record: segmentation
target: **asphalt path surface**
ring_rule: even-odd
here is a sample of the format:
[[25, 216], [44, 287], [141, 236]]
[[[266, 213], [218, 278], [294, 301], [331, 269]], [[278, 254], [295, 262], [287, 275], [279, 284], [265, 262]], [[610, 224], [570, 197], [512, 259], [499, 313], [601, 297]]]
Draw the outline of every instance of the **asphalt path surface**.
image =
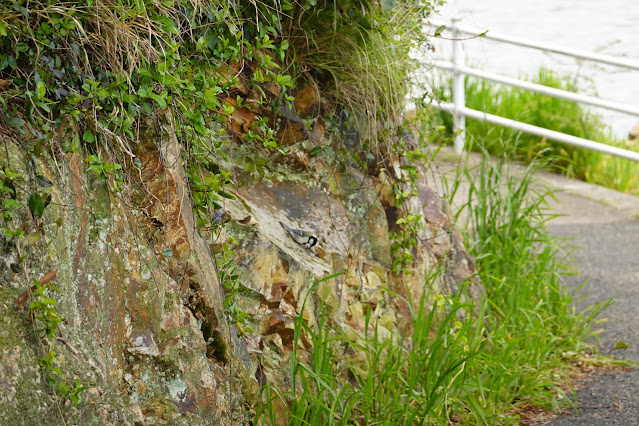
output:
[[[574, 210], [561, 220], [565, 223], [550, 224], [549, 229], [553, 235], [564, 238], [577, 247], [574, 254], [580, 275], [565, 277], [565, 287], [573, 289], [584, 283], [578, 295], [585, 296], [577, 304], [580, 308], [614, 298], [611, 305], [600, 315], [608, 321], [601, 324], [599, 349], [602, 354], [639, 363], [639, 221], [636, 217], [620, 215], [613, 207], [585, 199], [575, 200], [571, 197], [560, 196], [560, 203], [569, 200], [575, 201], [574, 207], [592, 203], [583, 215], [581, 209], [563, 205], [563, 209]], [[577, 411], [568, 412], [550, 423], [557, 426], [574, 425], [639, 425], [639, 369], [627, 372], [608, 372], [581, 383], [577, 392]], [[624, 346], [628, 348], [616, 348], [616, 345]]]
[[[548, 222], [548, 229], [552, 235], [565, 239], [566, 249], [571, 245], [578, 274], [564, 277], [564, 286], [572, 290], [583, 284], [578, 293], [577, 308], [582, 309], [590, 305], [613, 299], [612, 304], [599, 316], [607, 320], [595, 327], [603, 329], [599, 336], [600, 342], [593, 340], [602, 354], [639, 363], [639, 198], [582, 182], [542, 172], [538, 177], [537, 184], [551, 188], [557, 200], [551, 203], [550, 211], [558, 216]], [[555, 426], [578, 425], [639, 425], [639, 368], [629, 371], [613, 371], [595, 375], [578, 384], [576, 394], [577, 410], [570, 410], [558, 417], [543, 423]], [[445, 191], [446, 181], [440, 175], [453, 175], [458, 165], [450, 159], [455, 158], [451, 150], [445, 149], [433, 166], [433, 175], [430, 182], [436, 189]], [[453, 202], [453, 210], [467, 199], [467, 191], [463, 184]], [[471, 154], [470, 164], [478, 164], [478, 157]], [[616, 348], [620, 342], [625, 344], [628, 348]]]

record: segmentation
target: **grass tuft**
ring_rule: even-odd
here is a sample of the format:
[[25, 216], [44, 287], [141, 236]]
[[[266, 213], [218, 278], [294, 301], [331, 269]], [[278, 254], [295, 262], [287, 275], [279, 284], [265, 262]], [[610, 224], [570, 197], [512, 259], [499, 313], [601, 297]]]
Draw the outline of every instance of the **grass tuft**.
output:
[[596, 317], [609, 302], [598, 304], [576, 315], [572, 306], [574, 296], [562, 289], [561, 276], [571, 271], [570, 264], [560, 248], [557, 239], [551, 236], [544, 227], [549, 218], [548, 202], [553, 196], [549, 189], [541, 189], [531, 186], [535, 173], [544, 168], [546, 152], [541, 152], [522, 172], [513, 173], [507, 166], [507, 161], [519, 151], [517, 145], [508, 147], [504, 144], [502, 148], [503, 155], [496, 164], [488, 163], [487, 153], [475, 170], [464, 170], [463, 179], [469, 184], [469, 195], [464, 208], [468, 210], [469, 224], [466, 239], [485, 287], [487, 304], [485, 322], [488, 331], [486, 351], [478, 357], [481, 361], [476, 364], [475, 381], [480, 411], [471, 412], [477, 421], [479, 414], [497, 419], [511, 403], [513, 408], [531, 405], [553, 410], [567, 399], [557, 381], [566, 371], [566, 363], [569, 358], [589, 350], [584, 341], [592, 335], [591, 328]]

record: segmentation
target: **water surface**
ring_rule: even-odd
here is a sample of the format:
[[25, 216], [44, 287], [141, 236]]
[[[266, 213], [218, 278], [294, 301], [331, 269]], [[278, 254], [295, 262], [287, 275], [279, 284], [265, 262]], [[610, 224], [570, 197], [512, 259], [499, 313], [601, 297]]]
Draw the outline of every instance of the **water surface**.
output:
[[[449, 22], [452, 17], [462, 18], [462, 24], [541, 42], [551, 42], [562, 46], [639, 60], [639, 2], [632, 0], [462, 0], [452, 0], [440, 10], [440, 18]], [[575, 79], [578, 89], [584, 93], [598, 96], [605, 99], [631, 105], [639, 105], [639, 72], [611, 66], [579, 61], [574, 58], [556, 54], [548, 54], [535, 50], [480, 38], [464, 41], [464, 52], [470, 66], [515, 77], [525, 74], [535, 74], [542, 65]], [[616, 135], [624, 137], [633, 126], [639, 123], [638, 117], [601, 109], [596, 109], [612, 127]], [[450, 55], [450, 41], [437, 39], [435, 56], [440, 58]]]

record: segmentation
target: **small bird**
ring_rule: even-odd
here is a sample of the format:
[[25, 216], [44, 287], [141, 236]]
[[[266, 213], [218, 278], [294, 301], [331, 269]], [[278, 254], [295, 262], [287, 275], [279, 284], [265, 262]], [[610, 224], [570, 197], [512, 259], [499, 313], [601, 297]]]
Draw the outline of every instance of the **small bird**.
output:
[[212, 218], [211, 221], [212, 222], [214, 223], [221, 222], [224, 216], [225, 211], [222, 209], [217, 209], [219, 210], [215, 210]]
[[294, 240], [303, 247], [309, 249], [316, 245], [318, 241], [317, 237], [305, 231], [300, 230], [291, 228], [282, 222], [280, 220], [280, 223], [289, 233]]

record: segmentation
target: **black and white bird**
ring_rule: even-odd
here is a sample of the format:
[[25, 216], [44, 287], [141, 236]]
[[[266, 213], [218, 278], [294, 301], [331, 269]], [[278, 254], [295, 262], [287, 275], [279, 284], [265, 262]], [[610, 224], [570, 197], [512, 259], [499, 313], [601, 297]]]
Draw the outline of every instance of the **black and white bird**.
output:
[[294, 240], [300, 245], [305, 248], [309, 249], [316, 245], [318, 241], [317, 237], [308, 232], [296, 229], [291, 228], [282, 222], [280, 220], [280, 223], [289, 233]]

